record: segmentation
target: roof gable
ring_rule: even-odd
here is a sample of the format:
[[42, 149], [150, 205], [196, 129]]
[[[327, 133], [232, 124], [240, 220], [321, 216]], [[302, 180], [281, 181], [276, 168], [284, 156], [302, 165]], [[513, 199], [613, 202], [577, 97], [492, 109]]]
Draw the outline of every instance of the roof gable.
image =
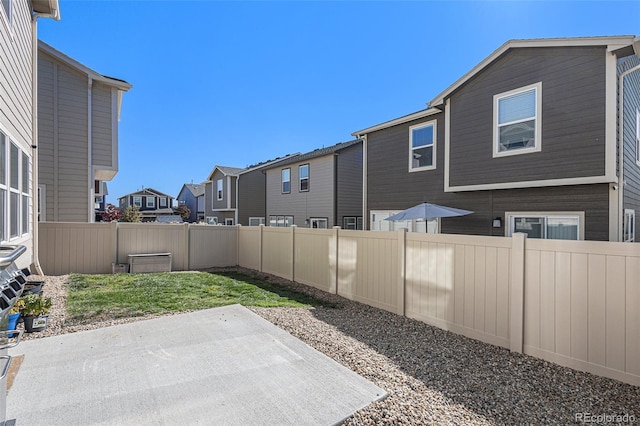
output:
[[269, 169], [275, 167], [279, 167], [283, 165], [295, 163], [338, 153], [340, 151], [362, 142], [360, 139], [350, 140], [352, 141], [343, 142], [327, 147], [320, 148], [306, 153], [293, 156], [286, 160], [274, 163], [264, 169]]
[[233, 176], [237, 177], [239, 173], [246, 169], [241, 168], [231, 167], [227, 166], [215, 165], [208, 177], [208, 180], [212, 180], [213, 177], [216, 171], [217, 170], [225, 176]]

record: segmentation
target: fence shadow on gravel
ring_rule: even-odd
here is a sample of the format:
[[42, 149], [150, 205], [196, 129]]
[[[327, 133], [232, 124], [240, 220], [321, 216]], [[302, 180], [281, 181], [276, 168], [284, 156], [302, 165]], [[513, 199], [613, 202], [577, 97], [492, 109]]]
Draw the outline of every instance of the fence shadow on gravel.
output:
[[415, 320], [356, 303], [354, 314], [346, 320], [339, 309], [313, 309], [313, 314], [316, 318], [335, 327], [343, 333], [361, 342], [388, 358], [405, 373], [422, 382], [428, 388], [439, 393], [454, 404], [459, 404], [497, 424], [565, 424], [576, 423], [576, 413], [584, 413], [614, 415], [633, 415], [640, 418], [640, 388], [614, 380], [597, 376], [563, 367], [526, 355], [511, 352], [505, 349], [436, 328]]

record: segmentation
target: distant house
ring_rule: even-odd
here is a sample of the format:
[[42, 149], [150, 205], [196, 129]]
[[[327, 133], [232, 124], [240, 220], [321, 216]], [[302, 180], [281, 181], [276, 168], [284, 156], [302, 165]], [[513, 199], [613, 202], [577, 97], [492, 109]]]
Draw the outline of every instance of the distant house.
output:
[[184, 184], [176, 199], [179, 205], [185, 205], [190, 211], [190, 215], [187, 222], [197, 222], [205, 220], [205, 194], [206, 182], [198, 184]]
[[40, 40], [38, 44], [38, 191], [38, 212], [40, 221], [94, 222], [104, 208], [106, 193], [106, 181], [110, 181], [118, 172], [118, 127], [123, 93], [131, 89], [132, 85], [122, 80], [102, 75], [69, 57]]
[[8, 1], [3, 0], [0, 5], [0, 245], [24, 245], [28, 250], [16, 261], [20, 268], [28, 267], [37, 262], [37, 222], [36, 202], [38, 158], [38, 140], [36, 118], [34, 107], [36, 103], [37, 82], [35, 65], [38, 59], [36, 54], [38, 18], [51, 18], [60, 20], [59, 0]]
[[216, 165], [211, 172], [205, 185], [205, 204], [204, 209], [205, 219], [208, 224], [236, 225], [237, 221], [237, 210], [236, 187], [238, 175], [243, 169], [239, 168]]
[[434, 221], [434, 229], [447, 233], [508, 236], [516, 232], [526, 233], [531, 238], [620, 241], [634, 241], [638, 220], [635, 213], [640, 209], [640, 37], [616, 36], [508, 41], [431, 101], [426, 109], [354, 132], [354, 136], [365, 139], [364, 214], [368, 229], [388, 229], [394, 225], [385, 220], [389, 215], [425, 201], [473, 211], [471, 215]]
[[144, 189], [119, 198], [119, 208], [124, 211], [128, 207], [133, 205], [138, 207], [142, 215], [142, 222], [154, 222], [160, 216], [174, 215], [173, 206], [174, 198], [159, 191], [149, 188]]
[[286, 160], [265, 167], [266, 177], [266, 225], [280, 227], [295, 226], [313, 228], [329, 228], [337, 225], [345, 229], [362, 229], [362, 144], [360, 140], [352, 140], [292, 157]]

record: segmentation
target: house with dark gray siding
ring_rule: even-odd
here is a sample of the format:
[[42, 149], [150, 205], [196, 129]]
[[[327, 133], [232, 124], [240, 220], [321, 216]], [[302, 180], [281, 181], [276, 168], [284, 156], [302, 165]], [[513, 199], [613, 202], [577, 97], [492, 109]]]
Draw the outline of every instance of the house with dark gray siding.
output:
[[[507, 42], [433, 99], [426, 109], [357, 131], [353, 135], [364, 140], [363, 215], [367, 229], [390, 229], [401, 226], [420, 231], [502, 236], [523, 232], [534, 238], [634, 241], [640, 207], [640, 40], [634, 36], [520, 40]], [[384, 220], [388, 215], [423, 202], [429, 202], [474, 211], [471, 215], [419, 223], [394, 223]]]
[[204, 211], [206, 223], [215, 225], [219, 224], [224, 225], [234, 225], [238, 223], [237, 210], [237, 196], [236, 187], [239, 173], [245, 169], [240, 168], [216, 165], [209, 175], [205, 185], [205, 202]]
[[191, 211], [187, 222], [198, 222], [205, 219], [204, 207], [205, 203], [205, 195], [206, 181], [199, 184], [184, 184], [179, 193], [176, 199], [179, 205], [184, 205]]
[[329, 228], [337, 225], [345, 229], [362, 229], [362, 144], [360, 140], [353, 140], [295, 156], [265, 168], [266, 174], [266, 226], [288, 227], [292, 225], [309, 228]]
[[143, 188], [143, 189], [126, 195], [119, 198], [119, 208], [123, 211], [130, 206], [136, 206], [139, 210], [141, 214], [143, 222], [155, 222], [159, 216], [171, 216], [175, 214], [173, 209], [174, 201], [173, 197], [152, 188]]

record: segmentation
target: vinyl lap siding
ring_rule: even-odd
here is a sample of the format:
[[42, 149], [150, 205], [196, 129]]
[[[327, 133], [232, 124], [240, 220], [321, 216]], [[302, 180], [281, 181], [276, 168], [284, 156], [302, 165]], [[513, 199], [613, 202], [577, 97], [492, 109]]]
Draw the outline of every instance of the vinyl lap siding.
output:
[[[635, 210], [636, 218], [636, 241], [640, 241], [640, 232], [637, 225], [640, 224], [640, 167], [636, 162], [636, 123], [637, 111], [640, 111], [640, 70], [628, 73], [624, 80], [624, 106], [623, 129], [624, 153], [624, 178], [625, 184], [622, 185], [624, 192], [623, 209], [631, 209]], [[621, 73], [640, 64], [640, 59], [634, 55], [619, 62], [618, 68], [618, 72]]]
[[249, 217], [266, 217], [266, 202], [265, 198], [266, 184], [266, 176], [262, 169], [249, 172], [240, 175], [238, 181], [239, 188], [238, 195], [238, 220], [240, 225], [249, 226]]
[[112, 116], [112, 89], [105, 85], [95, 82], [92, 84], [92, 139], [93, 143], [92, 152], [92, 164], [100, 166], [112, 167], [116, 167], [118, 164], [112, 164], [112, 158], [114, 146], [113, 124], [116, 118]]
[[55, 132], [54, 125], [54, 66], [53, 62], [46, 57], [40, 55], [38, 61], [38, 154], [38, 174], [39, 184], [45, 186], [45, 198], [43, 203], [45, 214], [45, 219], [49, 221], [54, 221], [54, 193], [53, 188], [55, 172], [54, 163], [54, 136]]
[[[328, 227], [334, 226], [334, 159], [332, 154], [302, 162], [274, 168], [267, 170], [267, 208], [266, 221], [268, 226], [269, 215], [285, 215], [294, 216], [294, 224], [300, 227], [308, 227], [304, 220], [311, 218], [328, 218]], [[299, 178], [298, 165], [309, 164], [309, 191], [299, 192]], [[281, 194], [281, 172], [282, 168], [291, 168], [291, 194]]]
[[[602, 47], [567, 47], [563, 48], [521, 48], [510, 50], [451, 96], [450, 175], [450, 186], [458, 186], [596, 176], [602, 176], [605, 172], [605, 61], [606, 49]], [[542, 152], [493, 158], [493, 95], [532, 84], [542, 82]]]
[[363, 152], [362, 143], [358, 143], [339, 152], [337, 156], [337, 171], [336, 175], [337, 181], [337, 194], [336, 198], [337, 208], [337, 226], [343, 226], [343, 217], [348, 216], [362, 216], [362, 168]]

